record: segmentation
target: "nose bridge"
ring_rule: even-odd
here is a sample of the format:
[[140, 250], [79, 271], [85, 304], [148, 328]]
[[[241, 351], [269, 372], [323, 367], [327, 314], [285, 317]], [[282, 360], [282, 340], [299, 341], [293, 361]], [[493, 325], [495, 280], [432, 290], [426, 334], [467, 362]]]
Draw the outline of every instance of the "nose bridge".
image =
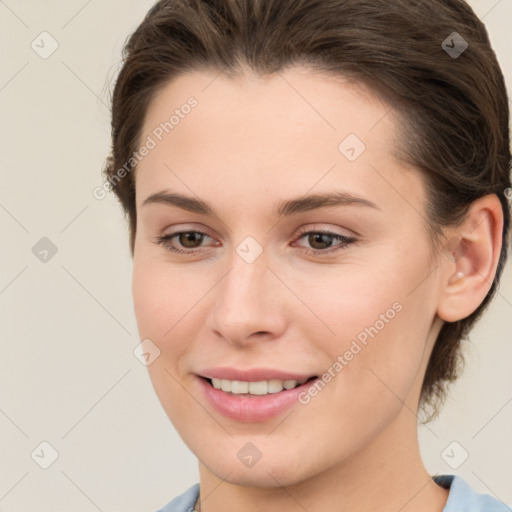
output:
[[237, 314], [252, 313], [246, 309], [250, 307], [253, 311], [260, 307], [261, 299], [261, 294], [265, 294], [265, 288], [268, 284], [268, 273], [266, 257], [262, 255], [258, 256], [254, 261], [244, 259], [238, 252], [238, 247], [231, 259], [230, 271], [226, 277], [225, 281], [221, 287], [221, 296], [218, 300], [230, 311]]
[[276, 297], [277, 289], [271, 292], [271, 288], [278, 286], [274, 276], [267, 267], [268, 259], [262, 249], [257, 255], [256, 247], [252, 241], [241, 242], [233, 253], [229, 263], [229, 270], [222, 281], [218, 286], [209, 326], [234, 342], [241, 342], [255, 332], [265, 332], [275, 334], [279, 327], [278, 317], [279, 313]]

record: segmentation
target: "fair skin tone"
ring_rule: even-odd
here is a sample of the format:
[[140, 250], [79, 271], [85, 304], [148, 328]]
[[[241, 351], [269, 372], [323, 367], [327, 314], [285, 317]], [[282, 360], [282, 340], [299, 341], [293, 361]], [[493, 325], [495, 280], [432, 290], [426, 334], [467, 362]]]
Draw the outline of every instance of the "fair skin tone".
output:
[[[198, 458], [203, 512], [240, 511], [292, 512], [305, 510], [407, 512], [442, 511], [449, 492], [434, 484], [420, 457], [417, 433], [418, 400], [429, 356], [442, 323], [466, 317], [482, 302], [493, 281], [501, 245], [502, 214], [497, 196], [490, 195], [475, 201], [464, 223], [446, 231], [446, 238], [464, 240], [453, 261], [445, 254], [433, 255], [425, 219], [426, 196], [421, 174], [397, 161], [392, 152], [396, 115], [361, 87], [294, 67], [262, 80], [248, 72], [235, 79], [207, 71], [187, 72], [163, 88], [151, 101], [144, 123], [141, 142], [192, 95], [199, 103], [139, 164], [136, 174], [137, 231], [134, 251], [133, 294], [140, 339], [149, 338], [162, 352], [148, 368], [156, 393], [181, 437]], [[215, 366], [280, 369], [308, 375], [322, 375], [366, 328], [374, 325], [396, 302], [402, 307], [307, 406], [297, 402], [282, 414], [264, 421], [237, 421], [218, 412], [204, 396], [200, 371]], [[274, 211], [280, 202], [338, 190], [372, 202], [376, 206], [345, 204], [298, 212], [279, 218]], [[194, 212], [158, 201], [142, 204], [150, 195], [162, 192], [181, 194], [207, 203], [214, 213]], [[337, 149], [348, 134], [356, 134], [367, 149], [353, 162]], [[246, 236], [256, 240], [263, 252], [250, 264], [235, 251]], [[252, 468], [242, 464], [236, 453], [250, 441], [262, 455]], [[204, 231], [208, 236], [177, 236], [160, 245], [156, 237], [182, 231]], [[338, 238], [302, 235], [321, 230], [356, 240], [343, 246]], [[454, 274], [462, 270], [464, 278], [452, 283]], [[188, 254], [174, 253], [170, 247], [192, 251]]]

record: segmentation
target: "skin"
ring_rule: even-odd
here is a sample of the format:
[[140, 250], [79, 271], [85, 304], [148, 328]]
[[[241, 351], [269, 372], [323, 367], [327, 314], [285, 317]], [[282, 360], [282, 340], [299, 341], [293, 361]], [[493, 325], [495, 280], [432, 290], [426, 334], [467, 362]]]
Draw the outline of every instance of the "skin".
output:
[[[193, 95], [199, 103], [139, 164], [136, 174], [137, 230], [134, 253], [133, 297], [140, 338], [150, 338], [161, 354], [147, 369], [162, 406], [182, 438], [198, 459], [203, 512], [218, 512], [227, 510], [278, 512], [312, 510], [442, 511], [449, 493], [435, 484], [421, 461], [417, 433], [417, 413], [421, 386], [429, 356], [442, 323], [466, 317], [481, 303], [492, 283], [501, 246], [502, 215], [497, 196], [492, 195], [476, 200], [462, 225], [446, 230], [446, 239], [464, 239], [464, 249], [434, 253], [425, 218], [426, 196], [422, 176], [393, 157], [396, 114], [361, 86], [296, 67], [262, 80], [248, 70], [235, 79], [210, 71], [187, 72], [163, 87], [150, 103], [144, 123], [141, 141]], [[298, 403], [277, 417], [264, 422], [238, 422], [220, 415], [205, 399], [196, 374], [211, 366], [263, 367], [321, 376], [365, 327], [370, 327], [397, 301], [403, 309], [306, 405]], [[279, 201], [340, 189], [373, 202], [378, 208], [356, 205], [333, 206], [279, 218], [272, 211]], [[207, 202], [217, 215], [205, 215], [158, 203], [142, 205], [147, 196], [162, 191], [182, 193]], [[196, 251], [190, 255], [177, 254], [156, 241], [158, 236], [184, 231], [204, 230], [209, 235], [193, 243], [176, 236], [168, 245]], [[339, 143], [352, 132], [366, 144], [366, 150], [352, 163], [338, 149]], [[253, 263], [247, 263], [235, 250], [248, 235], [254, 238], [264, 251]], [[331, 236], [326, 243], [300, 235], [305, 232], [323, 230], [356, 238], [356, 242], [337, 250], [339, 241]], [[236, 453], [249, 441], [263, 454], [250, 469], [240, 462]], [[331, 250], [327, 255], [307, 255], [306, 249]], [[452, 283], [459, 270], [465, 277]]]

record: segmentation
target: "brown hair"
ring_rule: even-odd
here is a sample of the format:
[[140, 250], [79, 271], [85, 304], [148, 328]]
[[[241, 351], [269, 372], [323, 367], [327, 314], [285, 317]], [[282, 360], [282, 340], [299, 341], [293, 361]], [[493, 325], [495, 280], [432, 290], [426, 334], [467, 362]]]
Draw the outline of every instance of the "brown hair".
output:
[[[473, 200], [488, 194], [498, 194], [504, 213], [503, 244], [495, 278], [485, 300], [470, 316], [455, 322], [445, 322], [436, 341], [423, 382], [420, 404], [435, 417], [446, 394], [447, 384], [457, 378], [463, 362], [460, 345], [495, 293], [507, 256], [510, 216], [505, 190], [510, 187], [509, 109], [504, 79], [483, 24], [464, 0], [160, 0], [153, 6], [124, 46], [122, 67], [116, 80], [112, 101], [112, 149], [103, 172], [121, 202], [130, 224], [130, 248], [133, 256], [136, 227], [134, 161], [131, 157], [140, 145], [141, 130], [148, 105], [157, 91], [178, 75], [190, 70], [221, 70], [234, 76], [248, 66], [261, 76], [270, 75], [292, 65], [304, 65], [332, 76], [348, 77], [366, 86], [395, 107], [401, 120], [399, 157], [420, 171], [425, 179], [428, 195], [428, 224], [437, 249], [444, 245], [441, 227], [453, 225], [461, 221]], [[461, 55], [450, 55], [442, 43], [446, 39], [450, 48], [454, 46], [454, 31], [470, 45]], [[120, 180], [118, 171], [125, 168]]]

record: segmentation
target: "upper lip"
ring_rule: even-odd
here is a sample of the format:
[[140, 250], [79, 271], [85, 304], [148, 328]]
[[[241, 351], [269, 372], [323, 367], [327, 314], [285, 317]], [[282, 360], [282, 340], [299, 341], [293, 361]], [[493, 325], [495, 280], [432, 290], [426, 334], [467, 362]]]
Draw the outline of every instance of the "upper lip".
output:
[[208, 379], [215, 378], [224, 379], [234, 381], [256, 382], [260, 381], [277, 380], [289, 380], [304, 381], [314, 376], [316, 374], [300, 374], [274, 369], [262, 368], [240, 369], [229, 367], [217, 367], [206, 369], [197, 374]]

